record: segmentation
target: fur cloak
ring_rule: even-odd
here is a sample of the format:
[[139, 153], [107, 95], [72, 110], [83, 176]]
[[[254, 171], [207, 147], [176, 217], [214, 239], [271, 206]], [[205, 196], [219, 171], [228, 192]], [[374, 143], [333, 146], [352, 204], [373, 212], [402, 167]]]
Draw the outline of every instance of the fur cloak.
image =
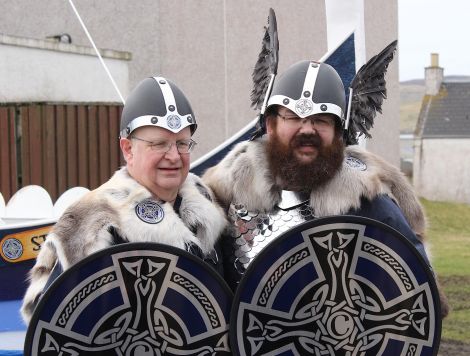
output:
[[[407, 179], [397, 168], [375, 155], [356, 146], [348, 146], [345, 150], [343, 165], [336, 175], [320, 189], [312, 189], [310, 193], [310, 203], [315, 215], [319, 217], [345, 214], [350, 211], [360, 209], [362, 197], [371, 200], [380, 195], [387, 195], [400, 207], [406, 220], [414, 233], [421, 242], [425, 244], [426, 219], [423, 209], [419, 201]], [[253, 141], [240, 143], [217, 165], [209, 169], [203, 176], [203, 180], [213, 191], [219, 201], [227, 211], [230, 204], [242, 204], [249, 211], [272, 212], [274, 208], [281, 200], [281, 192], [282, 188], [276, 185], [276, 181], [270, 171], [266, 155], [266, 139], [260, 139]], [[446, 316], [449, 311], [447, 299], [439, 287], [442, 316]]]
[[135, 208], [138, 203], [146, 199], [152, 198], [152, 194], [129, 175], [125, 167], [114, 174], [110, 180], [98, 188], [88, 193], [80, 200], [68, 208], [55, 225], [42, 246], [35, 265], [30, 272], [30, 284], [25, 295], [21, 311], [24, 320], [28, 323], [30, 319], [36, 303], [45, 286], [57, 260], [61, 263], [64, 270], [92, 253], [113, 245], [114, 238], [110, 231], [112, 227], [123, 240], [131, 242], [157, 242], [184, 249], [187, 243], [196, 244], [204, 254], [210, 254], [216, 241], [226, 226], [226, 220], [222, 209], [214, 203], [215, 199], [200, 178], [190, 173], [178, 193], [182, 200], [178, 215], [171, 204], [160, 202], [164, 215], [163, 220], [156, 224], [145, 223], [135, 214]]

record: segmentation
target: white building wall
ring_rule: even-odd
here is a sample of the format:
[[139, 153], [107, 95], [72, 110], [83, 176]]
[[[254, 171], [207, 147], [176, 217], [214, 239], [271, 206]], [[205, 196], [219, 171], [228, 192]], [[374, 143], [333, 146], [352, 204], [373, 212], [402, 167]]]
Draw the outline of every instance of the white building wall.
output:
[[[0, 35], [0, 102], [56, 101], [65, 102], [121, 102], [119, 96], [108, 79], [92, 48], [27, 38]], [[128, 65], [131, 57], [129, 53], [106, 50], [102, 55], [108, 67], [113, 73], [115, 81], [125, 96], [128, 91], [129, 74]]]
[[[158, 74], [170, 77], [179, 85], [190, 99], [199, 125], [195, 138], [200, 143], [191, 158], [196, 159], [231, 136], [254, 118], [258, 113], [250, 108], [251, 74], [260, 50], [269, 8], [275, 8], [278, 23], [280, 50], [279, 73], [295, 62], [304, 59], [320, 59], [327, 51], [327, 13], [325, 0], [250, 0], [213, 0], [209, 1], [193, 0], [143, 0], [139, 1], [123, 0], [82, 0], [74, 2], [98, 48], [109, 48], [132, 53], [132, 59], [129, 65], [129, 85], [131, 89], [143, 78]], [[0, 33], [37, 38], [63, 33], [70, 33], [74, 44], [91, 46], [73, 13], [68, 1], [60, 0], [39, 1], [27, 0], [9, 1], [0, 12]], [[377, 53], [398, 36], [397, 15], [397, 0], [354, 0], [355, 12], [359, 7], [364, 13], [353, 17], [363, 18], [365, 31], [366, 59]], [[398, 166], [398, 60], [394, 59], [387, 76], [389, 98], [384, 105], [384, 113], [378, 117], [369, 148]], [[344, 8], [345, 16], [349, 16], [350, 8]], [[108, 79], [103, 76], [102, 85], [107, 85]], [[335, 10], [330, 16], [335, 17], [339, 10]], [[80, 73], [83, 78], [86, 73], [84, 68]], [[126, 88], [121, 88], [125, 99]]]
[[418, 195], [430, 200], [443, 201], [450, 201], [466, 203], [470, 203], [470, 139], [424, 139], [415, 141], [415, 155], [413, 173], [413, 183]]

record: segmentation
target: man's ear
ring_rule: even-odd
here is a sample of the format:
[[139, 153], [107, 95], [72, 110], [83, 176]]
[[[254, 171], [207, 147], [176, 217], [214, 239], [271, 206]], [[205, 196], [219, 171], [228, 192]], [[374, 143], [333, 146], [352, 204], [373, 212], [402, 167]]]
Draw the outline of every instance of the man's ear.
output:
[[130, 139], [125, 138], [121, 138], [120, 141], [120, 147], [124, 158], [127, 163], [132, 159], [132, 143]]
[[274, 122], [275, 118], [271, 115], [270, 115], [265, 118], [266, 127], [266, 131], [268, 135], [271, 135], [274, 131], [275, 127], [275, 123]]

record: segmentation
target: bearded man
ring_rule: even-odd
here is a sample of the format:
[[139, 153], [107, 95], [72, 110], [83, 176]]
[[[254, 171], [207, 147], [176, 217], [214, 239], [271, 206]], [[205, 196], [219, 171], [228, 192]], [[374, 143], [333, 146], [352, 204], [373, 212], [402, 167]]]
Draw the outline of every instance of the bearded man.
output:
[[[345, 145], [345, 112], [346, 102], [344, 89], [341, 79], [335, 70], [327, 64], [310, 61], [301, 61], [288, 68], [275, 82], [267, 104], [264, 119], [259, 125], [260, 129], [251, 141], [240, 143], [219, 163], [204, 174], [203, 179], [213, 190], [219, 201], [227, 211], [233, 227], [231, 233], [224, 237], [226, 281], [235, 289], [249, 263], [264, 246], [283, 232], [300, 223], [314, 218], [335, 215], [353, 215], [371, 218], [382, 222], [396, 229], [410, 241], [429, 264], [423, 243], [425, 219], [421, 205], [405, 177], [398, 169], [377, 156], [358, 147]], [[444, 302], [442, 314], [447, 314], [447, 306]]]

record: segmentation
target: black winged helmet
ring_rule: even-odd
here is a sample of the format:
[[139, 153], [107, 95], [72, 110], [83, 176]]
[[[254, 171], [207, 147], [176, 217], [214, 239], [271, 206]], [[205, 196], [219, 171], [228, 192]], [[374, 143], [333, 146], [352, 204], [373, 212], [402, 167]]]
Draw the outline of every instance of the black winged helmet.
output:
[[302, 118], [316, 114], [326, 113], [335, 115], [344, 130], [344, 138], [347, 145], [357, 144], [359, 137], [364, 136], [368, 138], [372, 137], [369, 132], [373, 125], [376, 113], [381, 111], [383, 100], [386, 96], [385, 75], [389, 64], [393, 58], [398, 41], [394, 41], [360, 68], [349, 86], [349, 100], [347, 100], [342, 80], [334, 68], [325, 63], [305, 60], [296, 63], [286, 70], [277, 78], [278, 54], [279, 44], [277, 36], [277, 26], [274, 10], [270, 9], [268, 20], [262, 44], [262, 48], [253, 72], [253, 82], [254, 86], [251, 97], [253, 107], [260, 110], [257, 126], [251, 140], [256, 139], [266, 133], [266, 128], [264, 114], [272, 105], [278, 105], [286, 107]]

